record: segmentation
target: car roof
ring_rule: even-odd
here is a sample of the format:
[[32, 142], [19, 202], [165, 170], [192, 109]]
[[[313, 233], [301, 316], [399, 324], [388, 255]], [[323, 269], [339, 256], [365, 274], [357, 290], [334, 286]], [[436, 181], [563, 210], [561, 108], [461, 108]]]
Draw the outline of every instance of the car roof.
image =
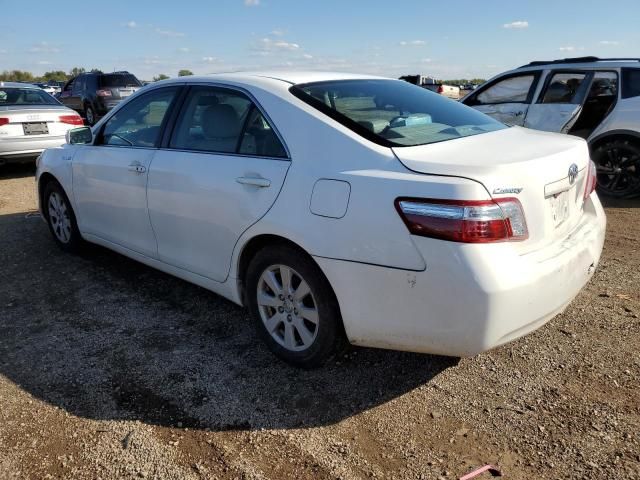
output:
[[524, 71], [546, 69], [599, 69], [629, 67], [633, 67], [640, 68], [640, 59], [636, 58], [609, 58], [587, 57], [578, 57], [574, 58], [568, 58], [549, 61], [533, 61], [514, 70], [515, 71]]
[[31, 88], [40, 90], [40, 88], [34, 84], [18, 82], [8, 82], [0, 81], [0, 87], [4, 87], [23, 88]]
[[224, 81], [250, 84], [265, 79], [269, 79], [281, 81], [292, 85], [316, 82], [342, 80], [371, 79], [382, 79], [389, 80], [389, 78], [369, 75], [364, 75], [351, 73], [337, 72], [297, 71], [263, 71], [261, 72], [243, 72], [221, 73], [212, 74], [201, 76], [188, 76], [178, 77], [162, 81], [163, 84], [174, 83], [192, 83], [217, 81]]

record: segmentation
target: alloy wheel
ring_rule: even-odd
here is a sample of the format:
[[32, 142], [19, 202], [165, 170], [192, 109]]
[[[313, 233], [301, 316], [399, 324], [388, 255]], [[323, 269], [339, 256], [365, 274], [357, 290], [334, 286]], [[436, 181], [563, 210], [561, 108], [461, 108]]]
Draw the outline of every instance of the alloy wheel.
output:
[[86, 119], [88, 124], [92, 126], [94, 125], [95, 121], [95, 116], [92, 108], [90, 107], [86, 109]]
[[293, 269], [285, 265], [273, 265], [264, 270], [258, 282], [257, 295], [257, 303], [262, 321], [267, 331], [276, 342], [288, 350], [293, 351], [302, 351], [308, 349], [314, 342], [318, 333], [319, 319], [317, 304], [309, 285], [301, 275]]
[[640, 189], [640, 156], [637, 150], [628, 144], [624, 143], [617, 143], [605, 147], [604, 155], [600, 155], [597, 161], [597, 179], [599, 190], [608, 195], [620, 197], [637, 194]]
[[49, 221], [56, 238], [62, 243], [67, 244], [71, 238], [71, 221], [67, 207], [65, 202], [57, 192], [53, 192], [49, 195], [48, 206], [48, 211]]

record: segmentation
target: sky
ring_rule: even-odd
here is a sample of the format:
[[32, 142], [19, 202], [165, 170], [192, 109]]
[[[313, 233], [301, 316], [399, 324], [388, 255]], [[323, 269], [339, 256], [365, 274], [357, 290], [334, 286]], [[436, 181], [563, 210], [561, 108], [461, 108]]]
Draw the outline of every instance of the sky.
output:
[[197, 74], [249, 70], [314, 70], [345, 71], [395, 77], [405, 74], [418, 73], [442, 79], [485, 78], [532, 61], [587, 55], [606, 57], [640, 56], [640, 3], [636, 0], [608, 0], [605, 11], [602, 2], [591, 1], [467, 0], [321, 0], [173, 0], [169, 2], [147, 0], [71, 2], [0, 0], [0, 70], [27, 70], [39, 75], [50, 70], [69, 70], [75, 66], [105, 71], [128, 70], [144, 81], [162, 73], [175, 77], [179, 69], [188, 69]]

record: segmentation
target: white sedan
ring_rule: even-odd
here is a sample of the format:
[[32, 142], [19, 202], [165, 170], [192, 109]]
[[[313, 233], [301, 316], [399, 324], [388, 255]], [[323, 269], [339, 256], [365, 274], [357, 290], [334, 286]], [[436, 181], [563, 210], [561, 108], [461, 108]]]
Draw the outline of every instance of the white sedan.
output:
[[0, 166], [6, 163], [14, 162], [33, 161], [44, 149], [59, 146], [65, 143], [65, 135], [68, 130], [83, 124], [81, 117], [74, 111], [64, 106], [53, 97], [34, 85], [12, 82], [0, 82]]
[[45, 151], [38, 163], [37, 180], [41, 211], [59, 247], [72, 252], [84, 241], [96, 243], [218, 293], [250, 310], [260, 335], [275, 354], [293, 364], [308, 367], [321, 364], [347, 341], [359, 345], [467, 357], [516, 339], [540, 327], [567, 306], [589, 280], [598, 264], [604, 240], [606, 218], [595, 191], [595, 170], [583, 139], [506, 126], [468, 107], [402, 81], [356, 75], [295, 72], [184, 77], [148, 85], [112, 111], [91, 130], [85, 127], [68, 132], [69, 145]]

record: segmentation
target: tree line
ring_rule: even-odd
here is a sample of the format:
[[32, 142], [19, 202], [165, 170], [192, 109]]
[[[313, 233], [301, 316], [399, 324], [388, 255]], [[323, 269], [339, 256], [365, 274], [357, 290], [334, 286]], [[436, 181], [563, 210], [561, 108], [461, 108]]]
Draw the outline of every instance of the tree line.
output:
[[[85, 72], [100, 73], [101, 70], [94, 68], [87, 70], [81, 67], [75, 67], [67, 72], [61, 70], [47, 71], [43, 75], [39, 76], [27, 71], [19, 70], [7, 70], [0, 72], [0, 81], [27, 82], [31, 83], [35, 82], [42, 83], [47, 83], [50, 81], [61, 82], [65, 82]], [[177, 76], [189, 76], [194, 74], [190, 70], [184, 69], [180, 69]], [[171, 78], [167, 75], [162, 74], [153, 77], [153, 81], [157, 81]]]

